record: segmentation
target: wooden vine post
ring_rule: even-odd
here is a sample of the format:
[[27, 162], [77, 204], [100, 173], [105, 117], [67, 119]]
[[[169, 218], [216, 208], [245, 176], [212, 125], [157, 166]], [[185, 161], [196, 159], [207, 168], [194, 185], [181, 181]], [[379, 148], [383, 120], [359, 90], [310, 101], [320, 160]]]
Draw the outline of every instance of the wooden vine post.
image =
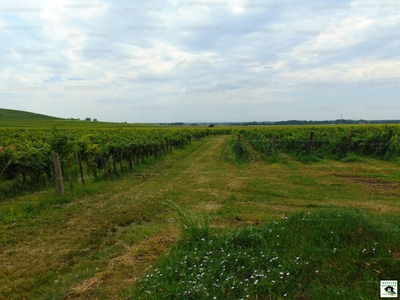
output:
[[312, 146], [312, 142], [314, 133], [313, 131], [310, 131], [309, 141], [307, 147], [307, 154], [309, 154], [311, 150]]
[[384, 152], [387, 152], [389, 148], [390, 144], [390, 141], [392, 137], [393, 133], [393, 128], [391, 128], [388, 133], [387, 140], [386, 151]]
[[275, 153], [275, 136], [276, 135], [272, 134], [271, 143], [272, 153]]
[[106, 158], [104, 153], [103, 156], [103, 166], [104, 174], [104, 178], [107, 178], [107, 174], [109, 173], [107, 170], [107, 163]]
[[344, 153], [345, 158], [346, 157], [351, 141], [352, 137], [354, 136], [352, 128], [350, 131], [348, 143], [346, 146]]
[[115, 176], [117, 176], [117, 169], [116, 165], [117, 161], [117, 154], [113, 154], [112, 157], [113, 164], [113, 168]]
[[61, 168], [59, 157], [57, 153], [53, 153], [53, 161], [55, 173], [55, 184], [56, 194], [60, 195], [64, 194], [64, 187]]
[[241, 143], [241, 137], [239, 133], [238, 135], [237, 150], [236, 150], [239, 157], [242, 157], [243, 153], [243, 149]]
[[128, 157], [128, 159], [130, 171], [133, 171], [133, 164], [134, 166], [132, 154], [131, 152]]
[[391, 139], [393, 134], [393, 129], [390, 129], [387, 137], [387, 138], [388, 143]]
[[81, 179], [83, 186], [85, 185], [84, 178], [83, 168], [81, 159], [79, 154], [77, 153], [76, 152], [76, 157], [78, 162], [80, 173]]

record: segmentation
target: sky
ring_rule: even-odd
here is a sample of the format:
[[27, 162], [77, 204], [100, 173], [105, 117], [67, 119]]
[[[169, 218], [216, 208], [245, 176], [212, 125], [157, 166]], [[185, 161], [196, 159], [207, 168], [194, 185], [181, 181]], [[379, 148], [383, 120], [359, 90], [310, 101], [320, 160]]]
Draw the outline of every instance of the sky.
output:
[[65, 118], [96, 118], [101, 121], [140, 123], [189, 122], [235, 122], [301, 120], [367, 119], [400, 119], [400, 1], [293, 1], [241, 1], [115, 0], [66, 2], [50, 0], [0, 1], [0, 108], [23, 110]]

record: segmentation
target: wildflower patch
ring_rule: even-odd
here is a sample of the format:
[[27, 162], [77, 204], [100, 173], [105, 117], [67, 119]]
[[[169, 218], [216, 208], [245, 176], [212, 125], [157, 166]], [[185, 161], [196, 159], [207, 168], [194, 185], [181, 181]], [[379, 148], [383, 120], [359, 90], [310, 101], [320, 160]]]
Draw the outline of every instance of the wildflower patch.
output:
[[340, 296], [350, 299], [376, 297], [380, 276], [393, 277], [400, 267], [400, 262], [394, 259], [393, 250], [398, 249], [399, 245], [390, 233], [383, 231], [364, 214], [356, 211], [343, 211], [333, 210], [310, 213], [300, 213], [256, 227], [250, 226], [224, 234], [212, 231], [209, 239], [204, 239], [189, 243], [182, 242], [163, 257], [159, 261], [144, 278], [139, 281], [133, 292], [136, 299], [282, 299], [331, 299]]

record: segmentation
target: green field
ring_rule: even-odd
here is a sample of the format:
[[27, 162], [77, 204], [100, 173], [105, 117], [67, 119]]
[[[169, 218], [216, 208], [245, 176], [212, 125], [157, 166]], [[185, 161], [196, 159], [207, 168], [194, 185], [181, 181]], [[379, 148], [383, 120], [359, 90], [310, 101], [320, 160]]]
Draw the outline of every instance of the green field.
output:
[[[66, 180], [66, 195], [55, 196], [53, 185], [45, 185], [35, 190], [15, 194], [0, 201], [0, 299], [313, 299], [379, 299], [379, 280], [400, 280], [400, 161], [394, 147], [378, 148], [394, 152], [389, 156], [375, 154], [361, 155], [355, 147], [348, 160], [338, 157], [325, 157], [318, 152], [306, 154], [282, 148], [271, 158], [269, 145], [263, 151], [253, 148], [254, 139], [239, 128], [230, 135], [208, 135], [156, 158], [152, 156], [136, 165], [133, 171], [119, 172], [118, 176], [100, 180], [88, 180], [83, 187], [78, 180], [70, 188]], [[18, 120], [1, 112], [0, 127], [13, 130], [34, 126], [39, 130], [51, 129], [52, 118], [41, 124], [40, 117], [29, 115]], [[82, 122], [87, 130], [107, 129], [107, 123]], [[243, 154], [235, 152], [238, 132], [242, 134]], [[66, 129], [77, 130], [76, 123], [62, 120]], [[167, 204], [176, 203], [179, 207], [172, 207]], [[396, 144], [397, 131], [393, 137]]]
[[75, 120], [59, 118], [33, 113], [23, 111], [4, 109], [0, 108], [0, 129], [7, 129], [11, 128], [16, 129], [50, 129], [55, 126], [62, 128], [74, 128], [85, 129], [100, 128], [136, 128], [140, 127], [147, 128], [162, 128], [166, 126], [160, 126], [144, 124], [129, 124], [122, 122], [118, 123], [106, 122], [97, 122], [81, 120]]

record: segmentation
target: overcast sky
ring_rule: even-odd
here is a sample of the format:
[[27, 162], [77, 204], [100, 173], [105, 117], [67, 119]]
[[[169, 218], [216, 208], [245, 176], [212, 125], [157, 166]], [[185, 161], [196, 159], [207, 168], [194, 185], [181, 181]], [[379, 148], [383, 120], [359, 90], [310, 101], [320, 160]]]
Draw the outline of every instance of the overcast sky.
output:
[[400, 119], [400, 1], [302, 1], [286, 0], [277, 2], [253, 1], [139, 1], [110, 0], [69, 2], [50, 0], [0, 1], [0, 107], [34, 112], [67, 118], [96, 118], [102, 121], [153, 122], [184, 122], [310, 120], [339, 119], [342, 113], [344, 119]]

